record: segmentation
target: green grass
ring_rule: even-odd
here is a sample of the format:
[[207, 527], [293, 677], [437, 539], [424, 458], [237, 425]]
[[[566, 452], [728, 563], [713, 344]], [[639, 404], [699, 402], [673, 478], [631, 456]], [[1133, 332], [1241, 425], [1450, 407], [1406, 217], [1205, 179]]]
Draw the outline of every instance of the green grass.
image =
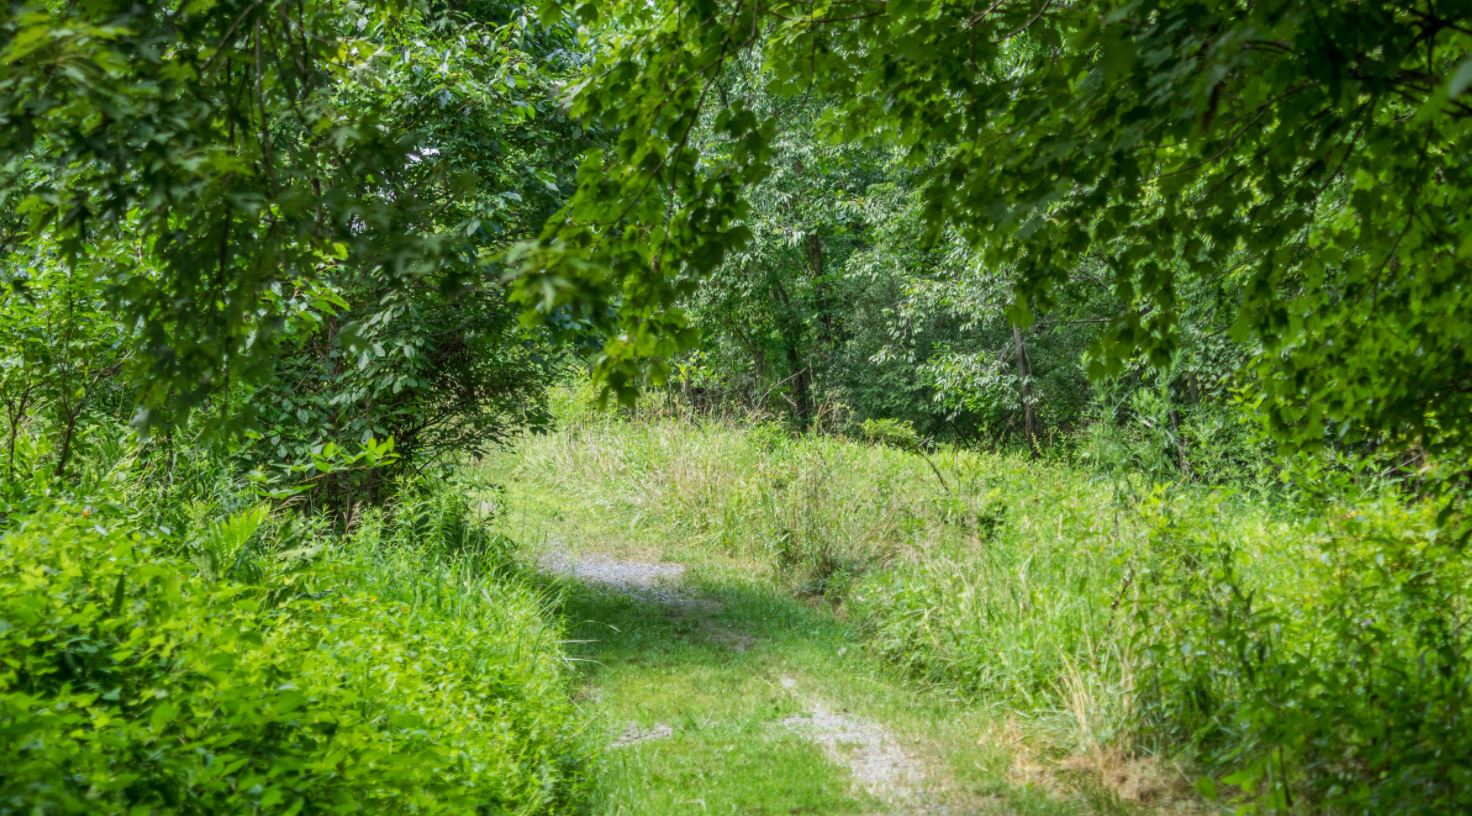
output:
[[[711, 627], [727, 625], [722, 621], [708, 622], [612, 593], [569, 588], [566, 611], [575, 639], [572, 654], [584, 660], [583, 680], [598, 694], [590, 733], [597, 745], [610, 745], [631, 726], [647, 729], [662, 725], [673, 729], [670, 737], [645, 741], [605, 751], [605, 769], [593, 772], [608, 813], [680, 813], [697, 809], [717, 813], [863, 813], [863, 803], [850, 796], [845, 779], [832, 774], [820, 750], [779, 726], [783, 718], [801, 713], [801, 705], [781, 688], [770, 650], [788, 653], [792, 645], [765, 642], [744, 653], [735, 650]], [[762, 630], [731, 632], [732, 637], [769, 638], [781, 624], [770, 618], [753, 618]]]
[[923, 458], [911, 453], [826, 437], [790, 438], [773, 428], [663, 421], [635, 423], [596, 421], [527, 442], [508, 466], [509, 511], [539, 519], [563, 517], [561, 536], [620, 540], [685, 563], [731, 561], [798, 596], [824, 596], [864, 631], [866, 646], [914, 675], [1027, 712], [1031, 721], [1043, 721], [1072, 747], [1089, 748], [1103, 709], [1122, 697], [1118, 645], [1107, 640], [1112, 610], [1093, 590], [1121, 584], [1128, 540], [1116, 534], [1116, 525], [1130, 523], [1114, 506], [1110, 483], [1064, 467], [1030, 462], [1023, 456], [942, 450], [931, 457], [948, 482], [944, 488]]
[[[703, 490], [708, 502], [744, 502], [752, 496], [724, 480], [746, 476], [766, 438], [738, 429], [613, 424], [529, 440], [516, 453], [484, 462], [481, 473], [503, 485], [501, 530], [527, 546], [529, 562], [547, 547], [652, 562], [670, 560], [689, 566], [683, 587], [702, 602], [693, 608], [672, 607], [565, 579], [546, 579], [559, 595], [581, 681], [580, 703], [589, 719], [589, 751], [603, 757], [591, 772], [597, 813], [874, 813], [886, 810], [812, 744], [782, 725], [784, 719], [806, 713], [813, 699], [884, 726], [926, 767], [937, 800], [959, 813], [1112, 813], [1137, 811], [1088, 774], [1072, 773], [1053, 762], [1059, 749], [1031, 711], [1025, 720], [993, 700], [958, 695], [954, 687], [916, 682], [874, 648], [872, 636], [846, 606], [803, 592], [815, 584], [809, 575], [782, 576], [783, 563], [762, 545], [742, 543], [728, 525], [753, 524], [733, 508], [659, 507]], [[659, 724], [672, 728], [670, 737], [609, 748], [630, 727], [649, 730]], [[820, 442], [850, 456], [857, 452], [911, 464], [887, 450]], [[864, 520], [848, 518], [847, 533], [862, 535]], [[1142, 773], [1167, 780], [1168, 772], [1145, 769]]]
[[692, 581], [720, 603], [719, 626], [749, 633], [759, 645], [737, 655], [710, 640], [710, 622], [662, 618], [659, 610], [561, 585], [590, 703], [593, 751], [630, 723], [678, 723], [672, 739], [610, 753], [598, 800], [607, 812], [681, 812], [695, 790], [713, 812], [782, 811], [843, 813], [871, 807], [852, 787], [785, 787], [823, 758], [770, 726], [791, 714], [792, 701], [772, 690], [773, 674], [801, 677], [804, 686], [912, 739], [965, 810], [1093, 812], [1213, 807], [1191, 791], [1190, 778], [1227, 803], [1353, 811], [1369, 803], [1388, 812], [1440, 811], [1460, 795], [1458, 763], [1469, 747], [1455, 727], [1469, 681], [1465, 600], [1472, 585], [1462, 552], [1436, 536], [1434, 507], [1348, 491], [1327, 503], [1118, 479], [1064, 461], [946, 448], [925, 455], [835, 437], [790, 435], [776, 427], [653, 417], [630, 422], [589, 413], [480, 466], [486, 477], [505, 485], [503, 527], [517, 541], [687, 564]]

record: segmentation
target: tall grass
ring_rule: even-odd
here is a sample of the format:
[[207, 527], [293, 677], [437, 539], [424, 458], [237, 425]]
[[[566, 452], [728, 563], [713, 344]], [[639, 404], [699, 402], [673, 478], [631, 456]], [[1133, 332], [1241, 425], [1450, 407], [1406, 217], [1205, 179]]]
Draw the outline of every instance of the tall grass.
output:
[[1163, 752], [1198, 763], [1204, 792], [1242, 805], [1277, 810], [1452, 812], [1472, 802], [1472, 746], [1462, 701], [1471, 699], [1468, 559], [1460, 546], [1438, 537], [1436, 508], [1386, 495], [1341, 496], [1329, 503], [1279, 501], [1268, 493], [1141, 484], [1054, 459], [946, 448], [926, 454], [829, 436], [794, 436], [774, 426], [660, 417], [631, 422], [585, 414], [556, 434], [528, 441], [516, 459], [517, 476], [625, 526], [624, 534], [744, 558], [796, 592], [823, 597], [861, 626], [872, 650], [914, 677], [990, 703], [1044, 731], [1062, 751]]

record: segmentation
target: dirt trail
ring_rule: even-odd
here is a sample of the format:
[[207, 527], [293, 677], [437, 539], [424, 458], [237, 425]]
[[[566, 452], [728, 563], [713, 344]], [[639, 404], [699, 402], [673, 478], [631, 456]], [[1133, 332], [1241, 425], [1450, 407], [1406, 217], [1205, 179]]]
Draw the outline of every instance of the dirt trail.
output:
[[872, 796], [884, 803], [892, 814], [940, 814], [948, 812], [927, 796], [925, 768], [917, 758], [905, 750], [893, 733], [877, 722], [835, 710], [819, 698], [801, 696], [797, 681], [790, 677], [782, 677], [782, 686], [805, 700], [809, 715], [785, 718], [782, 724], [819, 745], [834, 764], [847, 768], [854, 781]]
[[[846, 772], [851, 785], [881, 803], [885, 814], [948, 814], [952, 812], [938, 802], [933, 792], [945, 774], [927, 768], [920, 758], [905, 748], [902, 740], [882, 723], [850, 712], [830, 703], [821, 693], [808, 687], [816, 681], [800, 681], [784, 673], [780, 678], [779, 687], [805, 712], [773, 723], [775, 727], [798, 736], [819, 748], [837, 773]], [[680, 563], [628, 560], [597, 553], [575, 553], [559, 545], [547, 552], [537, 561], [543, 572], [619, 594], [655, 607], [690, 624], [703, 640], [735, 652], [744, 652], [758, 644], [756, 636], [717, 622], [714, 617], [725, 608], [720, 600], [691, 590], [682, 582], [687, 569]], [[632, 721], [608, 746], [615, 750], [676, 737], [678, 726], [663, 721], [644, 728]]]

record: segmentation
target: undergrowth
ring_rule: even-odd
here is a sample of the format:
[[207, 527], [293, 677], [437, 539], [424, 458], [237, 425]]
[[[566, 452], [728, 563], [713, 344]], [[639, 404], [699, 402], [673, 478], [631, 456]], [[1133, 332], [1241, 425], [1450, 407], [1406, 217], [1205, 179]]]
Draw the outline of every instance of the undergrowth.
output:
[[8, 483], [0, 538], [0, 730], [0, 813], [552, 813], [577, 811], [583, 786], [577, 720], [569, 698], [559, 628], [542, 595], [510, 570], [507, 545], [471, 516], [460, 487], [432, 479], [403, 483], [390, 503], [361, 517], [347, 533], [326, 519], [265, 503], [205, 457], [188, 462], [153, 456], [133, 445], [108, 444], [89, 451], [78, 483], [65, 489], [38, 477], [27, 484]]

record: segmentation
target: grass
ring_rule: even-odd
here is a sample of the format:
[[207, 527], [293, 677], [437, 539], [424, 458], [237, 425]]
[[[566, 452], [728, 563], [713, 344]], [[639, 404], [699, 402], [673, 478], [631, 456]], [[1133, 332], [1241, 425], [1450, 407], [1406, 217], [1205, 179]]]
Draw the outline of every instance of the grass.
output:
[[1004, 701], [1057, 732], [1074, 731], [1068, 747], [1088, 748], [1100, 735], [1102, 709], [1125, 697], [1124, 655], [1103, 635], [1111, 630], [1112, 609], [1096, 590], [1123, 584], [1129, 520], [1114, 505], [1110, 484], [1060, 465], [1037, 465], [1021, 455], [990, 455], [947, 449], [930, 457], [947, 478], [944, 488], [921, 456], [897, 450], [826, 437], [791, 438], [773, 428], [663, 421], [637, 423], [597, 420], [524, 444], [506, 476], [511, 512], [539, 519], [560, 517], [581, 536], [622, 540], [686, 563], [731, 562], [800, 597], [823, 597], [865, 633], [865, 646], [913, 675], [995, 703]]
[[567, 617], [576, 623], [572, 635], [580, 641], [572, 652], [584, 661], [584, 680], [597, 695], [592, 735], [598, 744], [608, 745], [632, 729], [671, 728], [670, 737], [638, 742], [605, 752], [605, 769], [592, 775], [600, 781], [599, 797], [610, 813], [676, 813], [696, 810], [719, 813], [864, 812], [866, 803], [852, 797], [844, 780], [830, 773], [826, 761], [817, 748], [779, 726], [781, 719], [801, 713], [800, 704], [782, 689], [771, 651], [789, 654], [793, 644], [767, 641], [783, 625], [770, 618], [750, 618], [762, 623], [761, 631], [739, 631], [732, 636], [764, 640], [757, 653], [735, 651], [711, 626], [725, 626], [725, 621], [705, 622], [608, 592], [572, 590], [567, 595]]
[[[1444, 812], [1462, 797], [1460, 762], [1472, 747], [1455, 725], [1471, 685], [1466, 600], [1472, 579], [1464, 551], [1438, 532], [1434, 506], [1363, 491], [1322, 492], [1308, 501], [1270, 492], [1155, 485], [1052, 458], [945, 448], [927, 454], [828, 436], [794, 436], [772, 426], [658, 417], [628, 421], [589, 413], [482, 465], [484, 476], [505, 485], [503, 525], [516, 540], [690, 565], [690, 579], [719, 601], [725, 626], [748, 632], [762, 646], [736, 656], [709, 642], [709, 623], [661, 619], [659, 610], [586, 599], [580, 585], [562, 585], [587, 685], [600, 726], [594, 750], [631, 722], [646, 728], [659, 716], [686, 723], [678, 738], [616, 753], [599, 801], [611, 812], [680, 812], [657, 792], [699, 790], [716, 813], [760, 809], [738, 795], [752, 784], [789, 809], [839, 813], [870, 806], [826, 788], [778, 796], [792, 769], [813, 767], [814, 754], [770, 727], [791, 713], [770, 685], [773, 672], [804, 678], [803, 685], [912, 739], [966, 809], [1094, 811], [1210, 808], [1252, 803], [1274, 810]], [[710, 765], [719, 756], [759, 781], [737, 783]]]
[[[529, 546], [528, 559], [549, 548], [688, 565], [684, 586], [703, 602], [694, 609], [657, 603], [574, 581], [549, 578], [569, 626], [569, 652], [578, 663], [591, 752], [603, 756], [591, 774], [598, 813], [874, 813], [884, 807], [782, 721], [810, 709], [814, 700], [884, 726], [922, 763], [938, 800], [959, 813], [1126, 813], [1181, 802], [1179, 777], [1168, 768], [1108, 761], [1093, 753], [1096, 768], [1060, 762], [1079, 740], [1060, 737], [1064, 721], [1093, 722], [1095, 700], [1077, 701], [1078, 714], [1034, 689], [1032, 701], [1002, 706], [1000, 697], [963, 693], [969, 682], [915, 682], [918, 668], [888, 655], [864, 597], [903, 573], [873, 569], [938, 569], [941, 561], [995, 537], [995, 495], [959, 498], [942, 492], [928, 466], [911, 454], [833, 440], [805, 439], [795, 444], [766, 429], [599, 421], [527, 441], [516, 452], [483, 462], [481, 474], [505, 487], [496, 497], [503, 533]], [[1044, 602], [1046, 582], [1081, 568], [1062, 558], [1003, 560], [998, 556], [994, 570], [1039, 584], [1032, 597], [1042, 620], [1029, 617], [1025, 592], [987, 648], [1029, 628], [1047, 634], [1094, 618], [1099, 613], [1076, 602]], [[670, 736], [611, 748], [624, 734], [669, 726]], [[953, 491], [981, 482], [979, 470], [971, 481], [955, 479]], [[1019, 474], [1030, 472], [1022, 460], [1002, 459]], [[1075, 697], [1105, 692], [1080, 684]], [[954, 475], [954, 464], [942, 456], [941, 468]]]

